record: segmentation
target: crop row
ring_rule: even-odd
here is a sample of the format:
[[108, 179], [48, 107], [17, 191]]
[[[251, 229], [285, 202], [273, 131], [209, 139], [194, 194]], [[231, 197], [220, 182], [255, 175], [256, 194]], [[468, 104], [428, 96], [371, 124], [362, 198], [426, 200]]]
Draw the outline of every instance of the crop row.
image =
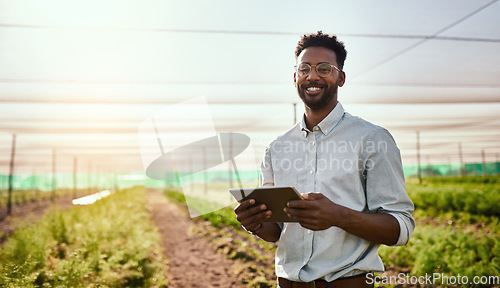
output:
[[151, 220], [146, 205], [144, 188], [132, 188], [116, 192], [116, 193], [89, 206], [75, 207], [65, 211], [52, 211], [39, 220], [36, 224], [18, 229], [7, 241], [0, 252], [0, 287], [163, 287], [166, 283], [164, 276], [166, 261], [162, 255], [159, 244], [159, 234]]
[[425, 183], [421, 184], [407, 183], [407, 192], [417, 209], [422, 209], [424, 210], [433, 209], [438, 212], [455, 211], [460, 211], [476, 215], [495, 216], [500, 216], [500, 183], [486, 184], [460, 183], [436, 183]]
[[[416, 218], [418, 225], [408, 245], [401, 247], [393, 247], [381, 246], [379, 253], [386, 266], [393, 271], [409, 271], [414, 275], [423, 275], [427, 273], [442, 273], [446, 275], [458, 275], [469, 276], [470, 280], [474, 276], [500, 276], [500, 236], [498, 232], [499, 222], [497, 216], [499, 212], [498, 183], [488, 184], [456, 183], [449, 181], [445, 183], [407, 184], [408, 193], [417, 206], [415, 216], [428, 215], [427, 210], [434, 211], [433, 223], [424, 223]], [[235, 231], [242, 231], [232, 208], [225, 208], [199, 217], [219, 229], [230, 227]], [[264, 241], [256, 240], [269, 253], [274, 252], [275, 246]], [[182, 193], [169, 191], [167, 195], [180, 201], [184, 201]], [[454, 220], [458, 217], [468, 217], [469, 221], [461, 222]], [[443, 227], [449, 223], [458, 222], [462, 224]], [[454, 216], [453, 221], [446, 218], [451, 212]]]

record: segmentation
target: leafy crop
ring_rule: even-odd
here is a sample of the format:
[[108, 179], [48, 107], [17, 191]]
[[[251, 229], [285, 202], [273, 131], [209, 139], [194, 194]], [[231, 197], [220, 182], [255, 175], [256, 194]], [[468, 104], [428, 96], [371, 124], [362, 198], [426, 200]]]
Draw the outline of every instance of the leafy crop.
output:
[[421, 275], [437, 273], [443, 273], [446, 275], [460, 275], [467, 276], [470, 280], [475, 276], [495, 276], [500, 274], [500, 239], [498, 235], [492, 236], [470, 230], [469, 231], [457, 230], [450, 227], [436, 229], [435, 227], [427, 226], [417, 226], [413, 235], [410, 241], [406, 246], [398, 247], [391, 247], [383, 246], [379, 249], [379, 253], [386, 265], [390, 266], [394, 269], [410, 268], [413, 275]]
[[408, 194], [414, 203], [417, 209], [434, 209], [439, 212], [454, 211], [459, 211], [477, 215], [494, 216], [500, 216], [500, 183], [489, 184], [459, 183], [443, 183], [433, 182], [420, 184], [407, 183], [407, 190]]
[[145, 201], [145, 190], [141, 188], [133, 188], [118, 192], [89, 206], [72, 208], [66, 211], [53, 211], [31, 226], [18, 229], [8, 240], [0, 253], [0, 287], [163, 287], [166, 282], [164, 278], [165, 261], [159, 247], [159, 235], [150, 218]]

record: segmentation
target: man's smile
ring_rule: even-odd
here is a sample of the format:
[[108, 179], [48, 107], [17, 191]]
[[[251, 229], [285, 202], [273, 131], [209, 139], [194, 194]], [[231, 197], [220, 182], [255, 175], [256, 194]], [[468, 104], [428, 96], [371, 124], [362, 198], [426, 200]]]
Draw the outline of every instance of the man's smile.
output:
[[305, 89], [304, 89], [307, 94], [310, 95], [316, 95], [320, 93], [323, 90], [324, 86], [325, 85], [318, 85], [316, 84], [312, 85], [308, 84], [310, 85], [304, 85]]

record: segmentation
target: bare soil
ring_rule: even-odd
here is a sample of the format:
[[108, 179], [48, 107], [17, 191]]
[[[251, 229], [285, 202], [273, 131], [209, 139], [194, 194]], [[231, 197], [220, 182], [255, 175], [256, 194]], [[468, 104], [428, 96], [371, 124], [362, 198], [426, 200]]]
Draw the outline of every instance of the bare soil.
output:
[[205, 238], [190, 232], [194, 224], [185, 211], [175, 204], [169, 201], [161, 192], [153, 190], [148, 190], [148, 204], [152, 209], [153, 219], [158, 228], [162, 238], [162, 245], [165, 250], [165, 256], [169, 262], [169, 266], [167, 276], [169, 283], [169, 287], [238, 287], [245, 287], [235, 274], [234, 262], [226, 258], [225, 255], [217, 253], [217, 248], [212, 242]]

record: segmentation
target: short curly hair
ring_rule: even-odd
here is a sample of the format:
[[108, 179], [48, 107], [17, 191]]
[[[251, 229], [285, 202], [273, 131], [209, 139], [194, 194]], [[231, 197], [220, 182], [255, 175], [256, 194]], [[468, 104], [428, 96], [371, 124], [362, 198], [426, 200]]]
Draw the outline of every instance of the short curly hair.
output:
[[340, 69], [343, 69], [344, 64], [347, 54], [345, 47], [343, 42], [339, 41], [335, 35], [331, 36], [327, 34], [323, 34], [323, 31], [319, 31], [315, 34], [303, 35], [298, 43], [295, 52], [295, 56], [297, 60], [301, 52], [305, 49], [309, 47], [324, 47], [332, 50], [335, 52], [337, 63]]

